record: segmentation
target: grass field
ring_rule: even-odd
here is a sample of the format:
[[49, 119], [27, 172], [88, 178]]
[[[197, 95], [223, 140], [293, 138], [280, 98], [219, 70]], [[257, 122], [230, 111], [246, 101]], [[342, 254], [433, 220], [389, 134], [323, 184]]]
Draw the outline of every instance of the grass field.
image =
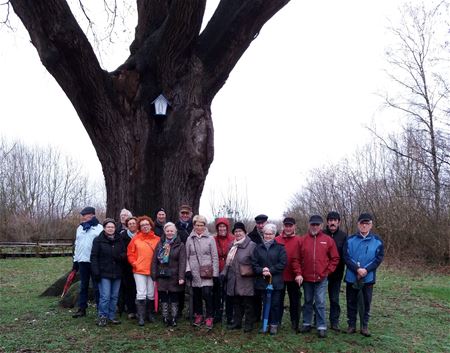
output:
[[[161, 324], [147, 324], [143, 329], [124, 317], [121, 325], [102, 328], [96, 327], [94, 310], [90, 308], [88, 317], [79, 319], [72, 319], [70, 310], [58, 307], [58, 298], [43, 298], [38, 295], [71, 267], [70, 258], [24, 258], [0, 260], [0, 352], [199, 352], [352, 352], [450, 352], [450, 277], [444, 274], [431, 274], [428, 270], [401, 271], [383, 266], [379, 271], [378, 282], [375, 288], [370, 329], [373, 335], [370, 339], [357, 334], [352, 335], [330, 332], [326, 339], [319, 339], [315, 333], [301, 335], [291, 333], [288, 323], [284, 325], [277, 336], [263, 336], [256, 333], [249, 334], [230, 332], [218, 325], [210, 333], [191, 327], [185, 320], [173, 331], [169, 331]], [[342, 292], [343, 314], [340, 325], [345, 328], [345, 299]], [[289, 321], [286, 313], [284, 322]]]

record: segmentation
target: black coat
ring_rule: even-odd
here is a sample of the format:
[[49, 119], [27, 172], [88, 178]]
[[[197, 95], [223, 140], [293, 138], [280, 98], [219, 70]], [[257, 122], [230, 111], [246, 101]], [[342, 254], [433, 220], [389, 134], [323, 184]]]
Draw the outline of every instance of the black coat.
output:
[[343, 278], [345, 267], [343, 252], [343, 248], [345, 243], [348, 236], [348, 234], [339, 229], [333, 234], [326, 226], [324, 233], [330, 236], [335, 242], [340, 258], [339, 262], [334, 272], [328, 275], [328, 279], [333, 280], [341, 281]]
[[[177, 235], [177, 237], [171, 247], [169, 255], [169, 262], [166, 264], [161, 264], [157, 255], [163, 244], [163, 240], [158, 243], [153, 257], [151, 273], [153, 278], [158, 282], [158, 290], [161, 291], [177, 292], [184, 291], [184, 285], [179, 285], [179, 280], [185, 280], [186, 260], [186, 253], [185, 246]], [[170, 274], [170, 277], [164, 278], [158, 276], [160, 269], [163, 269]]]
[[262, 244], [262, 238], [259, 234], [257, 230], [257, 229], [256, 225], [253, 230], [247, 235], [250, 239], [252, 241], [257, 244]]
[[275, 290], [282, 289], [284, 288], [283, 272], [287, 264], [287, 254], [284, 245], [278, 243], [274, 240], [268, 250], [263, 243], [257, 245], [253, 252], [252, 261], [252, 265], [256, 276], [255, 289], [266, 289], [268, 283], [262, 275], [263, 269], [264, 267], [268, 267], [272, 277], [272, 285]]
[[156, 235], [161, 238], [164, 234], [164, 225], [160, 223], [157, 221], [155, 221], [154, 224], [155, 226], [153, 230], [154, 230], [155, 235]]
[[122, 277], [124, 261], [126, 257], [126, 248], [121, 236], [116, 233], [114, 239], [111, 240], [106, 236], [104, 231], [103, 231], [94, 239], [90, 258], [91, 264], [91, 270], [94, 277], [117, 279]]
[[193, 229], [193, 225], [192, 220], [191, 221], [190, 220], [186, 229], [181, 221], [177, 221], [175, 224], [175, 225], [177, 229], [177, 235], [180, 239], [183, 244], [186, 244], [187, 239], [190, 235]]

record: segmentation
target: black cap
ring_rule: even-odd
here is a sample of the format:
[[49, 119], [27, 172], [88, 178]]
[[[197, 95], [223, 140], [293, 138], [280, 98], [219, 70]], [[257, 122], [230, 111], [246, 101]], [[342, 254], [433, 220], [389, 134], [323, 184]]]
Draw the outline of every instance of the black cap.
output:
[[292, 225], [296, 224], [296, 222], [294, 218], [290, 217], [286, 217], [283, 221], [283, 224], [292, 224]]
[[158, 208], [155, 213], [155, 215], [162, 211], [162, 212], [166, 213], [166, 210], [165, 209], [161, 207], [162, 208]]
[[232, 232], [234, 234], [236, 229], [240, 229], [243, 230], [244, 233], [248, 233], [247, 232], [245, 228], [245, 225], [241, 222], [236, 222], [233, 227]]
[[323, 223], [323, 220], [321, 216], [319, 215], [312, 215], [309, 220], [309, 224], [319, 224]]
[[88, 206], [83, 209], [82, 210], [80, 213], [81, 215], [94, 214], [95, 216], [95, 208], [93, 207]]
[[333, 219], [340, 220], [341, 218], [340, 219], [340, 215], [339, 213], [335, 211], [332, 211], [327, 214], [327, 220]]
[[364, 221], [373, 221], [373, 218], [371, 214], [369, 213], [361, 213], [358, 218], [358, 223]]
[[268, 220], [268, 216], [263, 214], [259, 214], [261, 215], [257, 215], [255, 218], [255, 221], [258, 223], [262, 222], [266, 222]]

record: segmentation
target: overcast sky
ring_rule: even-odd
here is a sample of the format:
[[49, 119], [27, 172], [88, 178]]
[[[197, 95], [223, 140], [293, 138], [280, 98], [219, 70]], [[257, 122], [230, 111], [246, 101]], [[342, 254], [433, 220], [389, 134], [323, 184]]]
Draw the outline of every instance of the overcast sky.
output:
[[[201, 212], [209, 216], [211, 212], [210, 200], [213, 193], [217, 200], [236, 179], [239, 190], [247, 193], [251, 214], [266, 213], [273, 219], [281, 218], [293, 194], [299, 191], [310, 169], [339, 161], [344, 156], [351, 155], [357, 146], [365, 143], [371, 137], [365, 127], [375, 121], [379, 127], [390, 125], [387, 115], [379, 110], [382, 100], [377, 93], [387, 88], [388, 82], [383, 71], [385, 64], [384, 52], [388, 43], [387, 18], [398, 18], [399, 0], [362, 1], [358, 0], [335, 1], [329, 0], [310, 2], [293, 0], [269, 21], [236, 66], [225, 85], [213, 101], [212, 110], [215, 132], [215, 159], [210, 169], [201, 202]], [[69, 101], [63, 92], [41, 64], [36, 51], [22, 27], [18, 26], [16, 35], [2, 28], [0, 32], [1, 47], [0, 52], [0, 117], [1, 135], [28, 143], [51, 144], [84, 163], [91, 178], [102, 179], [101, 167], [89, 138]], [[109, 46], [102, 58], [105, 70], [114, 70], [128, 55], [128, 43]], [[210, 1], [207, 10], [209, 16], [217, 1]]]

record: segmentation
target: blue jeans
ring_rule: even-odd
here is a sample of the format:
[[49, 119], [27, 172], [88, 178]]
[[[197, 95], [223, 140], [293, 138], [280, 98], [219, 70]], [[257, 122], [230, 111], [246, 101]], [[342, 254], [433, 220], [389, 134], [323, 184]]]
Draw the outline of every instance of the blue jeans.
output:
[[317, 321], [317, 330], [326, 330], [327, 326], [326, 321], [325, 306], [326, 308], [326, 296], [328, 280], [326, 279], [320, 282], [303, 282], [304, 296], [303, 319], [303, 326], [311, 326], [313, 313], [313, 304], [315, 305], [315, 309]]
[[339, 299], [340, 291], [342, 280], [340, 279], [328, 279], [328, 292], [330, 307], [329, 317], [330, 325], [335, 326], [339, 326], [339, 321], [341, 310], [339, 303]]
[[99, 317], [105, 317], [111, 320], [115, 319], [116, 310], [119, 294], [120, 289], [121, 279], [117, 279], [101, 278], [99, 285], [100, 298], [99, 307], [98, 313]]
[[[79, 300], [79, 309], [86, 309], [87, 307], [89, 288], [89, 282], [91, 278], [91, 264], [88, 262], [79, 262], [80, 285]], [[93, 285], [94, 297], [98, 308], [99, 300], [99, 296], [98, 285], [96, 281], [92, 278], [92, 283]]]

